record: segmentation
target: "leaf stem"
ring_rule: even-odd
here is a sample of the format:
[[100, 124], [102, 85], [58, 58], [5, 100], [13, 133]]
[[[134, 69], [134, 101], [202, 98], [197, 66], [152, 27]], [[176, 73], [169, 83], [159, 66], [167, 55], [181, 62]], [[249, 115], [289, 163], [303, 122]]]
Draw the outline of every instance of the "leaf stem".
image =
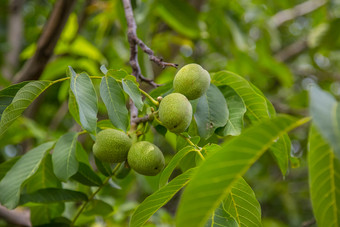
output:
[[199, 147], [193, 143], [190, 139], [190, 138], [187, 137], [179, 133], [178, 135], [179, 135], [183, 138], [192, 146], [200, 150], [200, 147]]
[[71, 226], [75, 226], [74, 225], [76, 221], [87, 205], [102, 188], [108, 183], [111, 178], [112, 177], [113, 177], [115, 173], [119, 168], [121, 164], [120, 162], [118, 165], [116, 165], [112, 172], [110, 176], [106, 178], [104, 182], [98, 187], [96, 191], [93, 192], [90, 196], [87, 201], [85, 201], [78, 211], [76, 215], [73, 219], [71, 225]]
[[199, 151], [201, 150], [195, 150], [196, 152], [204, 162], [205, 159], [201, 152]]
[[139, 88], [140, 92], [151, 101], [154, 105], [159, 106], [159, 102], [152, 98], [148, 93], [143, 90]]

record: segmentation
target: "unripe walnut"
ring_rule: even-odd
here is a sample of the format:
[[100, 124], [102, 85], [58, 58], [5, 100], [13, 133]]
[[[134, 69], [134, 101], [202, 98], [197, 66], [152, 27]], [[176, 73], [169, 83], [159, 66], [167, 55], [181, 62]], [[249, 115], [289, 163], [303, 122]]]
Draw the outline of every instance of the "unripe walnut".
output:
[[208, 90], [210, 83], [210, 76], [208, 72], [199, 65], [197, 64], [188, 64], [183, 67], [179, 70], [175, 76], [173, 83], [173, 86], [175, 91], [184, 95], [190, 100], [192, 100], [196, 99], [200, 97]]
[[93, 147], [93, 152], [96, 157], [100, 160], [104, 162], [117, 163], [126, 160], [128, 152], [132, 144], [131, 139], [123, 132], [118, 130], [112, 129], [106, 129], [99, 132], [96, 137], [96, 141]]
[[183, 95], [179, 93], [173, 93], [169, 95], [162, 99], [159, 108], [159, 116], [160, 120], [165, 127], [172, 132], [176, 133], [180, 133], [185, 131], [191, 123], [192, 117], [192, 107], [190, 103], [187, 98]]
[[139, 141], [141, 142], [134, 143], [131, 147], [128, 153], [128, 163], [131, 168], [137, 172], [144, 175], [150, 176], [154, 176], [158, 174], [159, 172], [163, 170], [165, 163], [164, 157], [162, 153], [158, 147], [151, 143], [146, 141]]

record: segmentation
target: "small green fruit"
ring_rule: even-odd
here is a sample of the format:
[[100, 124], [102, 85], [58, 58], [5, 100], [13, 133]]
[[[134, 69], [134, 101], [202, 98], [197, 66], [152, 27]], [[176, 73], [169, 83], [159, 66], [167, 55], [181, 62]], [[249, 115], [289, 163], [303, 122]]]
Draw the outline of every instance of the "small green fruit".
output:
[[141, 174], [149, 176], [154, 176], [158, 174], [159, 172], [163, 170], [165, 163], [164, 157], [162, 153], [158, 147], [151, 143], [146, 141], [139, 141], [141, 142], [134, 143], [131, 147], [128, 153], [128, 163], [132, 169]]
[[160, 120], [164, 126], [170, 130], [171, 132], [178, 133], [182, 132], [186, 130], [190, 124], [192, 119], [192, 107], [190, 103], [187, 98], [183, 95], [179, 93], [173, 93], [169, 95], [162, 99], [159, 108], [159, 116]]
[[209, 87], [210, 83], [210, 76], [208, 72], [199, 65], [197, 64], [188, 64], [181, 68], [177, 73], [175, 77], [173, 82], [173, 86], [175, 91], [184, 95], [190, 100], [192, 100], [196, 99], [200, 97], [206, 92]]
[[131, 139], [123, 132], [118, 130], [112, 129], [107, 129], [100, 131], [97, 135], [95, 144], [93, 146], [93, 152], [96, 157], [100, 160], [104, 162], [117, 163], [126, 160], [128, 152], [132, 144]]

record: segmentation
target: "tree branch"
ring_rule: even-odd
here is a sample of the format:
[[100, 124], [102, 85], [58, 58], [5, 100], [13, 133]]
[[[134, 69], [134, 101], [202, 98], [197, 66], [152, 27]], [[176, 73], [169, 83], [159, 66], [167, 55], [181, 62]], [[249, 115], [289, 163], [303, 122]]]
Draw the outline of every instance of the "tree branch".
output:
[[9, 80], [13, 77], [15, 68], [18, 66], [22, 40], [23, 27], [22, 18], [22, 10], [25, 0], [11, 0], [9, 3], [9, 15], [7, 31], [7, 41], [10, 48], [5, 57], [5, 63], [2, 72], [5, 78]]
[[321, 7], [327, 3], [327, 0], [309, 0], [297, 5], [293, 8], [284, 10], [279, 12], [273, 16], [270, 20], [274, 25], [274, 26], [278, 27], [290, 20], [292, 20], [300, 16], [302, 16], [316, 10]]
[[52, 55], [55, 47], [63, 29], [76, 1], [77, 0], [60, 0], [56, 2], [54, 8], [51, 14], [47, 23], [44, 28], [40, 37], [37, 44], [37, 48], [35, 54], [26, 62], [21, 70], [17, 74], [14, 79], [15, 83], [21, 82], [27, 80], [34, 80], [39, 79], [40, 76]]
[[284, 62], [294, 57], [302, 52], [308, 48], [308, 45], [306, 40], [305, 38], [300, 40], [299, 40], [289, 45], [276, 53], [275, 54], [274, 56], [278, 61], [283, 62]]
[[5, 221], [9, 224], [10, 224], [18, 226], [32, 226], [30, 219], [30, 214], [28, 210], [17, 210], [19, 209], [13, 210], [9, 210], [3, 206], [0, 205], [0, 219], [6, 220]]
[[169, 66], [177, 68], [178, 64], [164, 62], [162, 58], [155, 56], [153, 51], [137, 37], [136, 29], [137, 29], [136, 23], [133, 14], [132, 7], [130, 1], [131, 0], [122, 0], [123, 2], [125, 12], [125, 16], [127, 21], [128, 29], [128, 41], [130, 45], [130, 58], [129, 62], [131, 66], [132, 70], [132, 75], [134, 75], [139, 81], [143, 81], [155, 87], [160, 86], [153, 81], [153, 80], [146, 78], [142, 75], [138, 60], [138, 44], [142, 50], [147, 54], [149, 55], [149, 59], [157, 64], [163, 68]]

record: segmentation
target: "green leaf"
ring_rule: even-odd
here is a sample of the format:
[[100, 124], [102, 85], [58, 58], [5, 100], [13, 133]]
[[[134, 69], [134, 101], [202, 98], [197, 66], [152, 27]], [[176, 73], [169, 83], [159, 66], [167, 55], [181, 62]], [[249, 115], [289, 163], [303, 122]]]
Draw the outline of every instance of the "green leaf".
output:
[[141, 93], [139, 90], [138, 86], [132, 81], [131, 80], [123, 79], [122, 82], [123, 88], [124, 90], [130, 97], [131, 98], [138, 109], [138, 110], [142, 110], [143, 108], [143, 103]]
[[217, 129], [217, 134], [224, 136], [230, 135], [235, 136], [239, 135], [240, 134], [243, 127], [243, 117], [246, 111], [246, 107], [242, 99], [235, 91], [235, 90], [228, 86], [223, 86], [219, 87], [226, 100], [229, 112], [229, 117], [226, 125], [222, 128]]
[[309, 137], [308, 168], [309, 166], [309, 181], [311, 198], [313, 210], [318, 226], [322, 226], [333, 227], [340, 226], [340, 161], [336, 158], [332, 149], [315, 127], [311, 127]]
[[88, 216], [99, 215], [105, 217], [109, 215], [113, 212], [113, 210], [112, 206], [105, 202], [101, 200], [97, 200], [95, 199], [91, 201], [90, 201], [83, 213], [83, 215]]
[[242, 77], [238, 75], [228, 71], [220, 71], [212, 75], [212, 80], [211, 82], [217, 86], [227, 85], [231, 87], [242, 99], [245, 105], [250, 116], [249, 116], [252, 121], [260, 121], [258, 120], [269, 118], [268, 110], [265, 98], [263, 97], [254, 90], [249, 82]]
[[42, 161], [39, 168], [33, 176], [25, 183], [26, 193], [30, 193], [39, 190], [37, 189], [48, 188], [59, 188], [61, 187], [61, 183], [55, 175], [53, 171], [52, 159], [52, 155], [48, 153], [47, 153], [45, 157]]
[[8, 105], [10, 105], [13, 99], [19, 90], [29, 82], [27, 81], [25, 81], [20, 83], [12, 85], [1, 90], [0, 91], [0, 120], [4, 110], [6, 109]]
[[97, 117], [98, 108], [97, 97], [94, 87], [90, 78], [86, 73], [76, 74], [72, 68], [73, 67], [69, 67], [69, 74], [71, 78], [71, 82], [70, 86], [75, 98], [78, 105], [79, 113], [79, 117], [81, 124], [83, 128], [92, 133], [94, 133], [96, 129]]
[[260, 205], [255, 196], [255, 194], [252, 189], [243, 178], [239, 178], [234, 184], [224, 202], [224, 207], [228, 213], [232, 215], [232, 217], [236, 220], [240, 227], [253, 227], [262, 226], [261, 221], [261, 209]]
[[107, 109], [109, 118], [114, 126], [125, 131], [126, 132], [129, 123], [128, 118], [128, 111], [126, 107], [126, 104], [124, 94], [120, 86], [117, 81], [113, 78], [109, 76], [106, 76], [102, 78], [100, 86], [100, 94], [103, 101]]
[[194, 115], [198, 128], [199, 135], [204, 138], [209, 138], [214, 132], [216, 128], [222, 127], [226, 125], [229, 117], [229, 113], [227, 104], [225, 99], [223, 95], [220, 91], [215, 85], [211, 84], [207, 91], [204, 95], [200, 97], [197, 106], [196, 111]]
[[291, 142], [289, 136], [286, 134], [285, 134], [279, 138], [270, 148], [270, 151], [278, 165], [284, 177], [286, 175], [288, 167], [288, 162], [290, 154], [291, 148]]
[[156, 10], [157, 10], [158, 16], [162, 18], [168, 25], [178, 32], [182, 34], [191, 38], [196, 38], [200, 36], [200, 30], [198, 24], [198, 14], [196, 10], [188, 3], [183, 1], [177, 0], [163, 0], [158, 2]]
[[136, 209], [132, 215], [130, 222], [130, 227], [137, 227], [141, 226], [160, 208], [165, 204], [183, 187], [188, 183], [195, 169], [191, 169], [173, 179], [170, 183], [163, 187], [158, 190], [144, 200]]
[[87, 197], [84, 193], [76, 191], [66, 189], [56, 188], [44, 188], [46, 189], [41, 189], [32, 193], [28, 194], [22, 194], [20, 198], [20, 203], [18, 204], [22, 205], [29, 202], [38, 203], [53, 203], [60, 202], [81, 201], [87, 201]]
[[340, 159], [340, 106], [338, 102], [336, 102], [335, 98], [328, 93], [323, 91], [315, 85], [310, 88], [310, 112], [314, 123], [320, 132], [323, 137], [330, 143], [336, 156]]
[[192, 147], [190, 146], [186, 146], [188, 147], [185, 147], [176, 153], [169, 163], [162, 172], [159, 181], [159, 187], [162, 187], [167, 184], [169, 178], [176, 167], [182, 159], [185, 156], [192, 151], [196, 150]]
[[[31, 222], [33, 226], [37, 226], [44, 225], [44, 224], [48, 225], [54, 221], [51, 221], [55, 218], [60, 217], [65, 209], [65, 204], [63, 203], [55, 203], [51, 204], [35, 205], [31, 207], [30, 208], [30, 216]], [[61, 226], [59, 227], [65, 226], [58, 223], [57, 227]]]
[[125, 71], [121, 69], [119, 70], [115, 70], [111, 69], [109, 70], [104, 74], [109, 77], [113, 77], [115, 80], [119, 80], [120, 81], [126, 77], [127, 75], [128, 77], [128, 73]]
[[54, 142], [47, 142], [31, 150], [21, 157], [7, 173], [0, 183], [0, 201], [2, 205], [8, 207], [6, 208], [12, 209], [16, 207], [19, 201], [21, 186], [23, 182], [30, 178], [37, 170], [47, 151], [53, 148]]
[[62, 181], [66, 181], [77, 172], [78, 168], [78, 161], [76, 158], [76, 154], [77, 138], [78, 134], [75, 132], [69, 132], [60, 137], [56, 144], [52, 157], [53, 167], [55, 175]]
[[78, 171], [75, 175], [72, 176], [72, 178], [82, 184], [89, 186], [100, 186], [102, 183], [102, 181], [100, 177], [93, 171], [91, 167], [81, 162], [79, 162], [79, 166]]
[[[253, 123], [272, 117], [276, 116], [275, 110], [272, 105], [259, 89], [249, 82], [242, 77], [238, 75], [228, 71], [221, 71], [212, 75], [212, 81], [215, 85], [220, 86], [226, 85], [232, 88], [242, 99], [247, 109], [247, 115]], [[287, 170], [288, 161], [288, 157], [290, 153], [290, 147], [287, 146], [290, 142], [288, 135], [284, 135], [284, 137], [279, 138], [279, 141], [272, 146], [271, 151], [274, 157], [278, 164], [283, 175], [285, 175]]]
[[239, 226], [235, 219], [225, 210], [223, 201], [220, 205], [215, 211], [214, 211], [212, 215], [209, 219], [205, 225], [205, 227], [221, 227], [219, 226], [228, 227], [239, 227]]
[[69, 96], [68, 105], [69, 111], [74, 120], [80, 125], [81, 125], [79, 114], [79, 110], [77, 102], [75, 97], [71, 89], [69, 91]]
[[32, 81], [34, 82], [30, 82], [22, 87], [16, 94], [11, 103], [3, 112], [1, 117], [0, 126], [0, 136], [3, 135], [8, 128], [23, 112], [37, 97], [51, 85], [53, 84], [52, 82], [48, 81]]
[[0, 164], [0, 180], [3, 179], [3, 178], [6, 174], [12, 167], [21, 157], [22, 156], [19, 156], [15, 157]]
[[249, 168], [271, 145], [278, 137], [291, 130], [307, 122], [308, 118], [298, 120], [288, 116], [282, 116], [266, 120], [245, 130], [240, 136], [234, 137], [225, 143], [220, 150], [213, 154], [208, 156], [206, 160], [199, 166], [187, 188], [185, 189], [178, 209], [176, 222], [178, 227], [185, 226], [203, 226], [206, 221], [232, 187], [239, 177], [243, 175]]
[[108, 177], [111, 176], [112, 172], [112, 170], [110, 164], [107, 162], [102, 162], [98, 159], [95, 156], [95, 163], [97, 168], [103, 175]]

